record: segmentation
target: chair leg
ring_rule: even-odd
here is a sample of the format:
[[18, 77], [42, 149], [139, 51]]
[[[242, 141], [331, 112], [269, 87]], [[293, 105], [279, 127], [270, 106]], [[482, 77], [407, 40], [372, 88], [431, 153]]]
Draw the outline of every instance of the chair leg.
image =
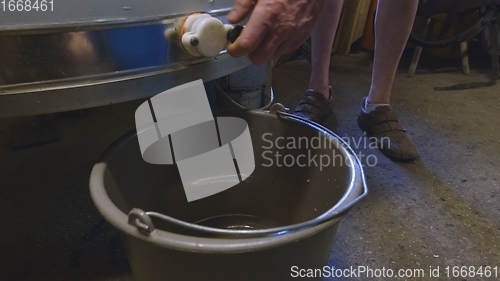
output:
[[[423, 48], [421, 46], [417, 46], [414, 51], [411, 64], [409, 69], [408, 74], [409, 77], [413, 77], [416, 71]], [[431, 20], [432, 19], [428, 18], [425, 21], [424, 27], [422, 33], [422, 38], [426, 37], [428, 32]]]
[[414, 75], [416, 71], [421, 54], [422, 50], [422, 47], [418, 46], [417, 46], [414, 51], [411, 63], [408, 74], [408, 77], [414, 77]]
[[496, 19], [492, 25], [491, 30], [490, 41], [491, 39], [491, 56], [492, 72], [490, 81], [491, 85], [496, 85], [498, 80], [499, 80], [499, 64], [500, 48], [499, 44], [500, 44], [499, 40], [500, 24], [500, 12], [497, 12], [496, 17]]
[[460, 43], [461, 62], [462, 64], [462, 72], [467, 75], [471, 74], [470, 73], [469, 61], [468, 54], [468, 45], [467, 41], [465, 41]]
[[[468, 55], [468, 42], [466, 41], [464, 41], [459, 44], [460, 49], [461, 60], [462, 70], [463, 74], [468, 75], [470, 74], [469, 60]], [[466, 27], [465, 22], [465, 18], [463, 14], [460, 14], [458, 18], [459, 26], [460, 29], [465, 29]]]

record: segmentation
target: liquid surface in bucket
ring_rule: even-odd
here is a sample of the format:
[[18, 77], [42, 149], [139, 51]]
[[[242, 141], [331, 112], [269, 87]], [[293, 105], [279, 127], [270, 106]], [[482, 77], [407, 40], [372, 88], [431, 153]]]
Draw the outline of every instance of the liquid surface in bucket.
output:
[[[196, 224], [204, 226], [223, 229], [236, 230], [254, 230], [272, 228], [280, 226], [276, 223], [259, 217], [247, 215], [237, 214], [231, 214], [229, 215], [224, 215], [207, 218], [196, 222]], [[184, 235], [204, 237], [218, 238], [226, 237], [226, 235], [220, 234], [216, 234], [202, 233], [194, 230], [190, 230], [183, 233]]]

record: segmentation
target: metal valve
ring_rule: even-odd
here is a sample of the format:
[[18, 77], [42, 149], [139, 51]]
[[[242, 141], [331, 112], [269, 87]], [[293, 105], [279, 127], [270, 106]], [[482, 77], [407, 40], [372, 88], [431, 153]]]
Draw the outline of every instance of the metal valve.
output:
[[230, 42], [234, 42], [240, 33], [243, 27], [241, 26], [233, 26], [229, 24], [224, 24], [218, 19], [206, 14], [194, 14], [187, 17], [181, 28], [181, 42], [186, 51], [193, 56], [216, 57], [221, 51], [225, 49]]

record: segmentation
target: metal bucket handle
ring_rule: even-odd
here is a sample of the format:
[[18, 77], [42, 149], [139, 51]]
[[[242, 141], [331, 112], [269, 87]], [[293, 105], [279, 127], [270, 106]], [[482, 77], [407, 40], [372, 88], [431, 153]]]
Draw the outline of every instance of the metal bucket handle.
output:
[[[238, 102], [229, 96], [215, 80], [214, 84], [217, 90], [230, 102], [235, 106], [238, 108], [245, 110], [251, 110], [254, 108], [248, 108]], [[274, 92], [271, 86], [270, 91], [269, 102], [265, 105], [259, 108], [256, 108], [256, 110], [265, 110], [272, 106], [274, 102]]]
[[310, 125], [328, 135], [335, 137], [353, 158], [359, 167], [363, 191], [360, 195], [350, 202], [340, 207], [340, 210], [335, 210], [335, 206], [330, 209], [331, 210], [311, 220], [304, 222], [286, 226], [263, 229], [251, 230], [241, 230], [223, 229], [205, 226], [187, 222], [156, 212], [150, 211], [146, 212], [137, 208], [132, 209], [129, 213], [129, 224], [135, 226], [142, 233], [148, 235], [156, 230], [150, 217], [154, 217], [175, 225], [188, 229], [197, 231], [208, 234], [219, 234], [237, 238], [252, 238], [270, 236], [276, 236], [299, 231], [304, 229], [313, 227], [329, 221], [339, 221], [341, 217], [357, 203], [368, 194], [368, 190], [362, 165], [360, 160], [357, 156], [352, 148], [342, 139], [339, 136], [323, 126], [284, 111], [285, 107], [278, 103], [272, 106], [269, 112], [276, 115], [280, 118], [301, 122]]

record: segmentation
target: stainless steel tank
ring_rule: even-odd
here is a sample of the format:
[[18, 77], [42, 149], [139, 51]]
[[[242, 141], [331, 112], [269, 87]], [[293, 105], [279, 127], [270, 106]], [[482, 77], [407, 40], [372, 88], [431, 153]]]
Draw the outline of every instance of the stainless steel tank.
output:
[[30, 115], [78, 109], [109, 104], [152, 96], [172, 87], [198, 79], [209, 81], [232, 73], [251, 64], [247, 58], [232, 58], [223, 51], [215, 58], [193, 57], [186, 52], [175, 35], [186, 16], [198, 12], [207, 13], [226, 23], [226, 16], [233, 4], [233, 0], [144, 0], [140, 1], [124, 0], [109, 0], [105, 1], [91, 0], [48, 0], [44, 10], [19, 11], [18, 6], [9, 6], [8, 0], [0, 18], [0, 117]]

